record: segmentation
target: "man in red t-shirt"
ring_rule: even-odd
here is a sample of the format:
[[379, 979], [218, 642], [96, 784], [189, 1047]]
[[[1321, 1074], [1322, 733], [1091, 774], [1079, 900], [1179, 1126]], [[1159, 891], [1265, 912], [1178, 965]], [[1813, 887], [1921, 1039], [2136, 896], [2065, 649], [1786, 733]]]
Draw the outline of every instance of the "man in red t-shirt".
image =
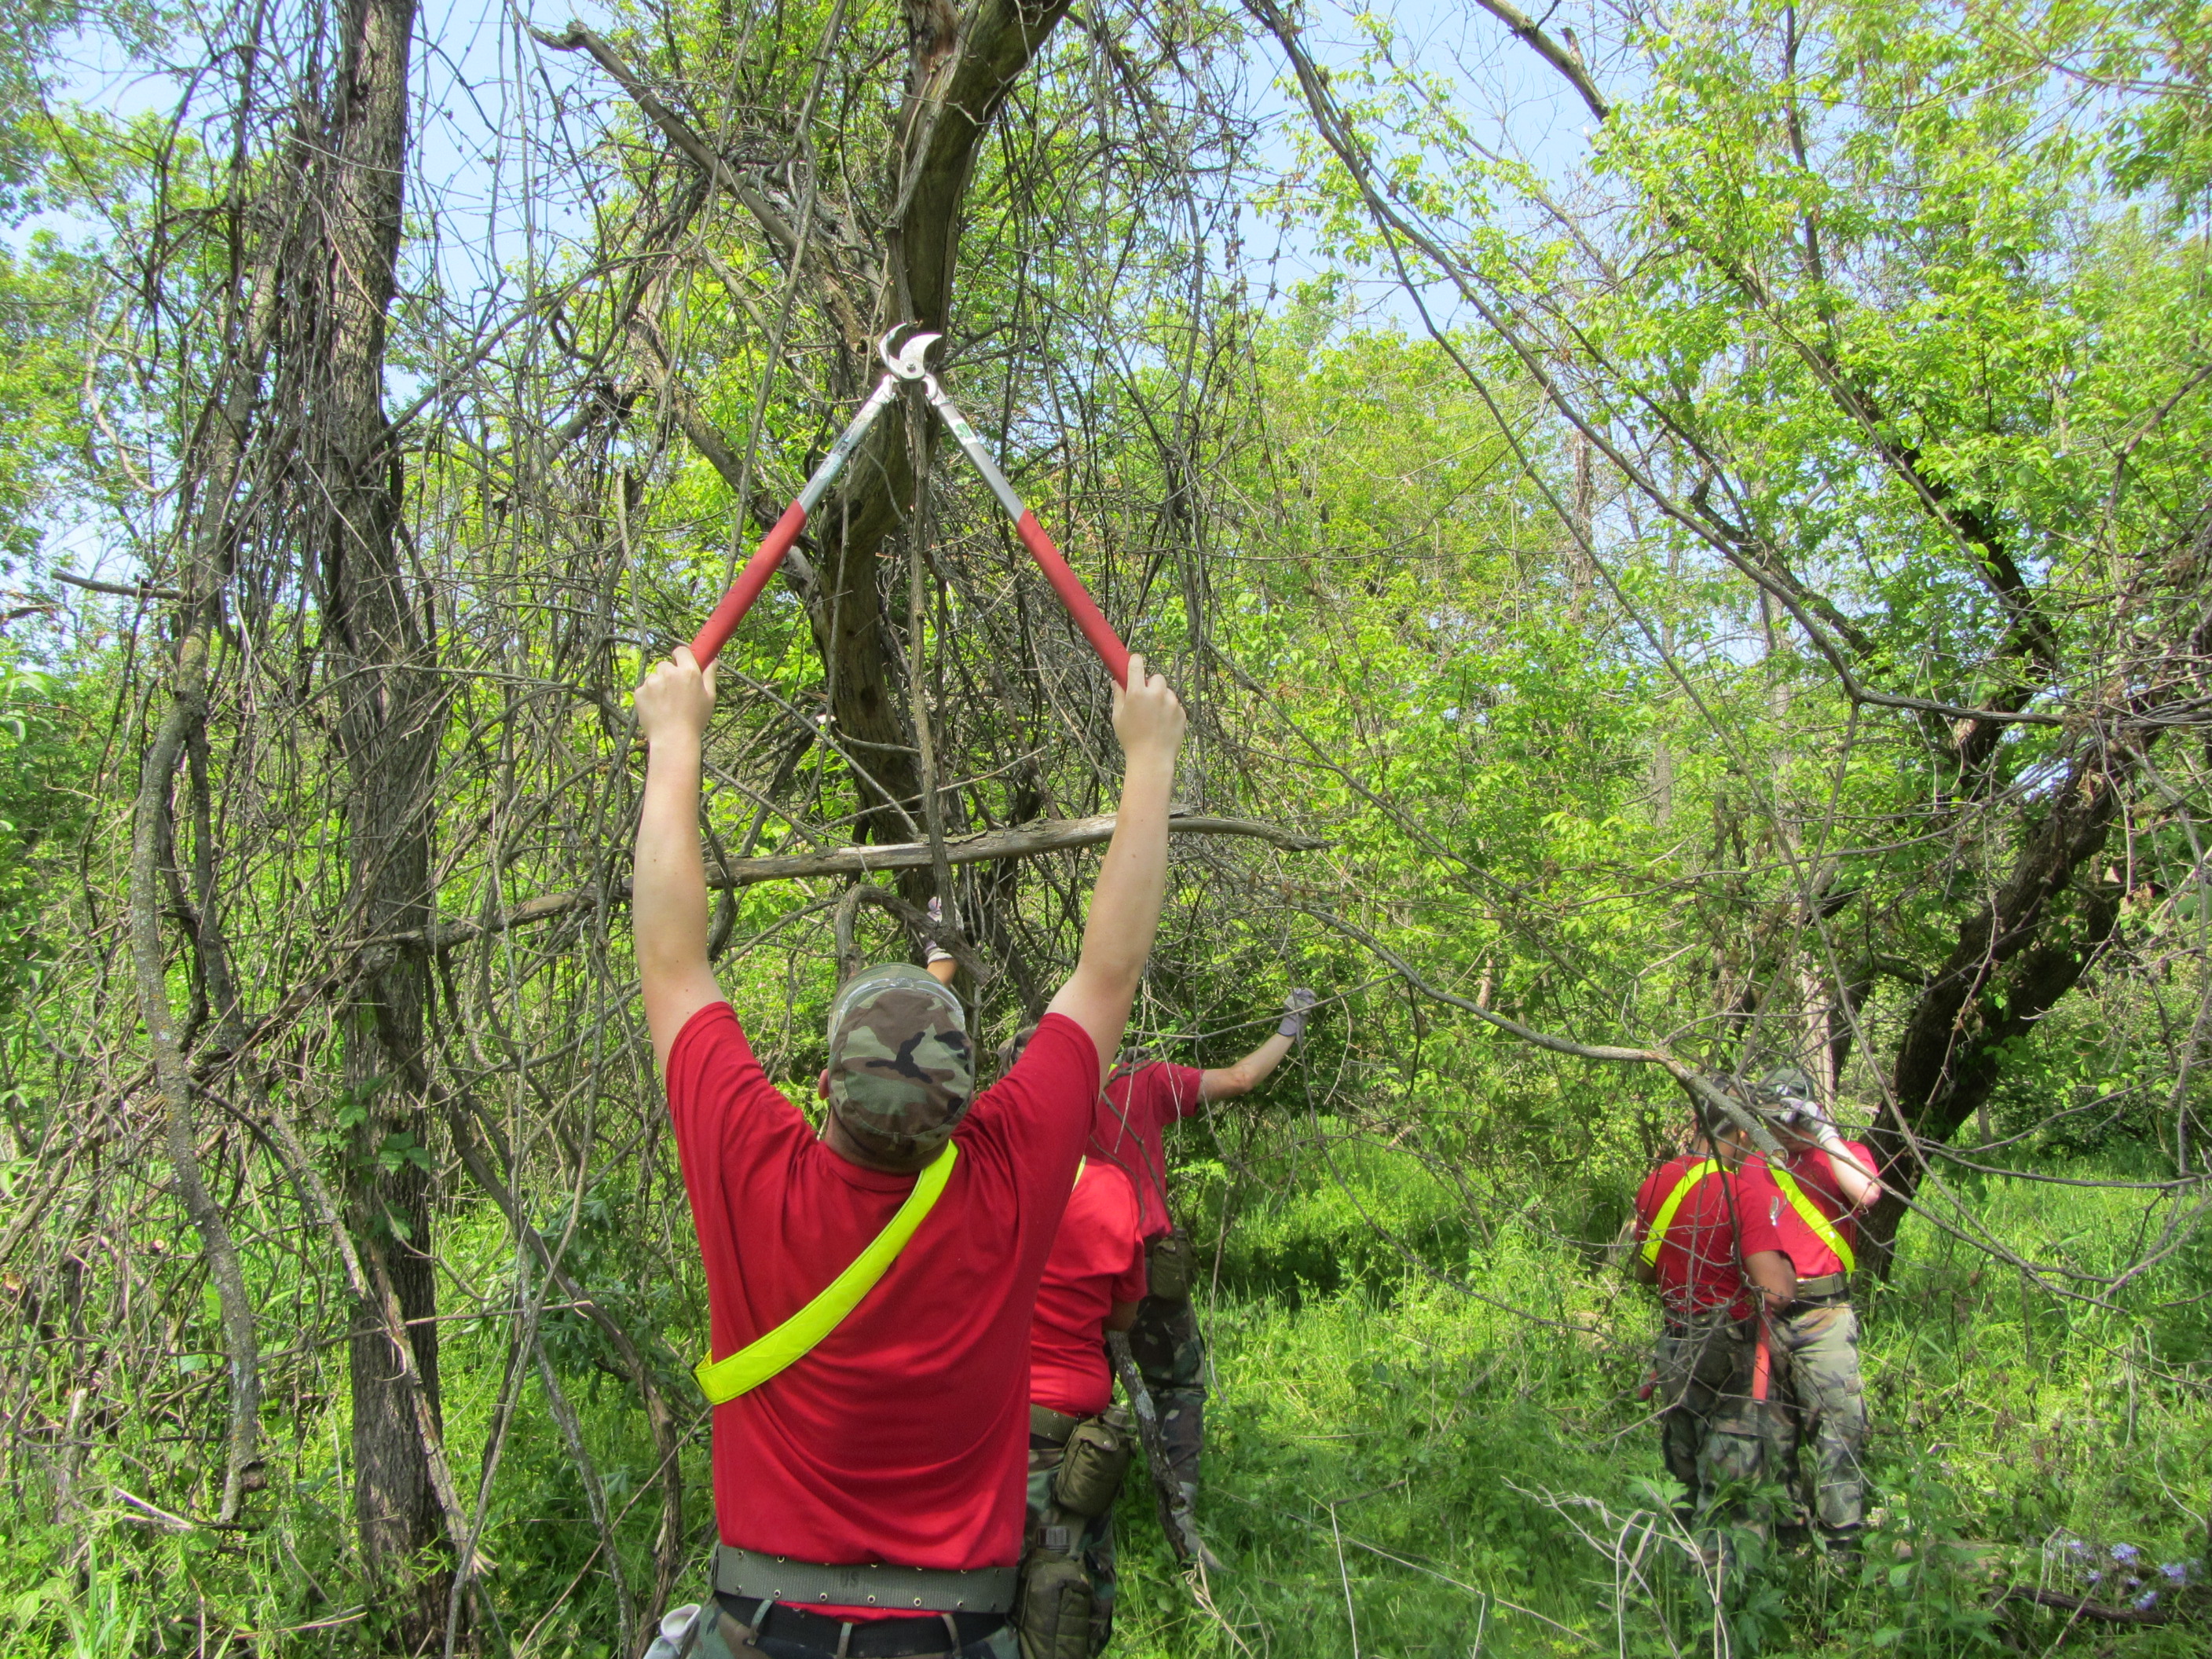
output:
[[[713, 1412], [718, 1592], [701, 1651], [791, 1659], [957, 1653], [973, 1659], [1014, 1659], [1011, 1606], [1023, 1524], [1030, 1323], [1035, 1293], [1080, 1159], [1103, 1066], [1118, 1044], [1157, 927], [1165, 880], [1168, 807], [1185, 715], [1174, 694], [1134, 656], [1113, 709], [1127, 766], [1117, 829], [1101, 866], [1076, 969], [1053, 1000], [1022, 1063], [975, 1101], [962, 1011], [952, 992], [918, 969], [899, 964], [855, 975], [832, 1001], [820, 1135], [763, 1075], [714, 980], [707, 954], [708, 897], [697, 827], [702, 738], [713, 709], [713, 681], [682, 648], [650, 674], [635, 699], [649, 757], [633, 878], [634, 932], [647, 1022], [662, 1073], [707, 1274], [714, 1376], [754, 1369]], [[835, 1279], [889, 1261], [845, 1312], [807, 1328]]]
[[1296, 987], [1288, 993], [1277, 1030], [1243, 1059], [1226, 1067], [1199, 1069], [1162, 1062], [1131, 1068], [1117, 1067], [1097, 1103], [1089, 1151], [1125, 1169], [1134, 1184], [1147, 1252], [1150, 1287], [1130, 1334], [1131, 1350], [1154, 1398], [1164, 1442], [1185, 1503], [1194, 1507], [1199, 1488], [1206, 1395], [1204, 1341], [1190, 1297], [1194, 1263], [1189, 1237], [1175, 1227], [1168, 1205], [1163, 1129], [1194, 1114], [1200, 1104], [1242, 1097], [1270, 1076], [1301, 1036], [1317, 999], [1312, 990]]
[[[1881, 1196], [1873, 1153], [1864, 1144], [1844, 1139], [1814, 1097], [1810, 1079], [1796, 1068], [1783, 1068], [1764, 1080], [1786, 1158], [1758, 1157], [1746, 1163], [1738, 1184], [1743, 1218], [1741, 1239], [1747, 1270], [1764, 1289], [1778, 1358], [1786, 1358], [1787, 1387], [1797, 1420], [1800, 1499], [1826, 1546], [1847, 1552], [1863, 1527], [1864, 1487], [1862, 1462], [1868, 1426], [1858, 1351], [1858, 1327], [1850, 1297], [1849, 1275], [1856, 1264], [1857, 1216]], [[1804, 1472], [1802, 1451], [1811, 1445], [1815, 1468]]]
[[[1086, 1158], [1080, 1167], [1039, 1285], [1030, 1339], [1029, 1497], [1024, 1571], [1032, 1587], [1021, 1621], [1042, 1652], [1066, 1651], [1045, 1631], [1087, 1620], [1089, 1652], [1100, 1653], [1110, 1635], [1115, 1587], [1113, 1501], [1129, 1450], [1130, 1432], [1124, 1412], [1111, 1410], [1112, 1381], [1104, 1334], [1130, 1328], [1146, 1290], [1145, 1251], [1134, 1191], [1125, 1172], [1100, 1159]], [[1073, 1483], [1060, 1475], [1073, 1436], [1080, 1448]]]
[[1664, 1317], [1653, 1361], [1664, 1462], [1686, 1493], [1679, 1512], [1686, 1523], [1707, 1508], [1723, 1483], [1747, 1473], [1723, 1427], [1750, 1417], [1742, 1407], [1750, 1398], [1753, 1309], [1737, 1260], [1738, 1195], [1736, 1170], [1742, 1144], [1735, 1127], [1700, 1099], [1694, 1107], [1689, 1150], [1662, 1163], [1647, 1176], [1636, 1197], [1632, 1251], [1626, 1266], [1632, 1279], [1658, 1290]]

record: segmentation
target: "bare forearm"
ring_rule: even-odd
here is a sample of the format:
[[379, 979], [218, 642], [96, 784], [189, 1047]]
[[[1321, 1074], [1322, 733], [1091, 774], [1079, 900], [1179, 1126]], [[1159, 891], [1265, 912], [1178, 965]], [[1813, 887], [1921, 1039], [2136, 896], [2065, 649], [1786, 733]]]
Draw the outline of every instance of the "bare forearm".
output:
[[1768, 1251], [1752, 1254], [1745, 1261], [1745, 1273], [1763, 1293], [1769, 1313], [1779, 1313], [1796, 1299], [1796, 1278], [1793, 1264], [1788, 1256], [1780, 1251]]
[[1134, 990], [1152, 946], [1163, 904], [1168, 852], [1167, 824], [1175, 767], [1173, 754], [1131, 760], [1125, 779], [1115, 833], [1105, 854], [1087, 915], [1079, 969], [1133, 998]]
[[705, 963], [708, 941], [707, 891], [697, 821], [702, 761], [697, 743], [672, 740], [650, 747], [633, 874], [632, 913], [637, 961], [650, 998], [655, 979]]
[[1238, 1097], [1251, 1091], [1273, 1073], [1291, 1048], [1294, 1039], [1279, 1033], [1271, 1036], [1250, 1054], [1230, 1067], [1207, 1069], [1201, 1074], [1200, 1097], [1208, 1101]]
[[1856, 1210], [1869, 1207], [1881, 1198], [1882, 1191], [1881, 1183], [1872, 1172], [1861, 1165], [1856, 1158], [1838, 1141], [1836, 1145], [1822, 1146], [1841, 1194]]

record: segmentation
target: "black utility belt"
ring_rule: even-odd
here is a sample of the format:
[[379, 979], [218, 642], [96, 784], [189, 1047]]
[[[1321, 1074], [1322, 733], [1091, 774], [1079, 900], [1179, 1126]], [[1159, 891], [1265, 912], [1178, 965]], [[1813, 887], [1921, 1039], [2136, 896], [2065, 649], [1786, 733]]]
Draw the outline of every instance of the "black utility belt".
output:
[[1851, 1298], [1848, 1289], [1823, 1294], [1802, 1295], [1784, 1309], [1780, 1316], [1786, 1319], [1805, 1312], [1850, 1306]]
[[754, 1641], [769, 1639], [847, 1659], [921, 1659], [921, 1656], [956, 1654], [997, 1632], [1007, 1622], [1004, 1613], [944, 1613], [896, 1616], [864, 1621], [849, 1621], [780, 1603], [771, 1603], [763, 1611], [725, 1595], [718, 1598], [730, 1615], [741, 1620], [753, 1620]]

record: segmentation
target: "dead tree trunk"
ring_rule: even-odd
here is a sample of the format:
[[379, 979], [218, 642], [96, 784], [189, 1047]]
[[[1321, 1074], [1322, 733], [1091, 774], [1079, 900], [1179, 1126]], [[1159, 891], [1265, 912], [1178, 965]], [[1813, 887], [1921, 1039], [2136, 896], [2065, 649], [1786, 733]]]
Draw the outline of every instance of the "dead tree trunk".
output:
[[[307, 556], [337, 709], [351, 920], [367, 939], [420, 928], [428, 921], [434, 769], [443, 702], [434, 670], [428, 595], [417, 595], [400, 558], [401, 459], [383, 405], [386, 313], [394, 294], [408, 137], [406, 107], [414, 0], [346, 0], [337, 79], [311, 194], [310, 235], [300, 256], [312, 323], [306, 334], [306, 461], [319, 501]], [[445, 1627], [444, 1510], [434, 1480], [440, 1403], [428, 1158], [429, 1081], [423, 1043], [428, 964], [419, 949], [371, 946], [340, 1010], [349, 1141], [342, 1197], [368, 1281], [349, 1340], [354, 1499], [369, 1570], [392, 1587], [403, 1642], [412, 1650]], [[396, 1351], [394, 1308], [410, 1340], [412, 1360]]]

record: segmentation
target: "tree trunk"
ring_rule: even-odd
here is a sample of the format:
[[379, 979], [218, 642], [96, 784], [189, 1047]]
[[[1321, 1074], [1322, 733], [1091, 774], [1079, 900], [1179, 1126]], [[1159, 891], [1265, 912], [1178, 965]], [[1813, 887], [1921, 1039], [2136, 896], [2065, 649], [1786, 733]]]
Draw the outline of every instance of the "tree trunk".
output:
[[[1012, 91], [1067, 10], [1069, 0], [982, 0], [957, 25], [951, 4], [906, 0], [910, 50], [907, 97], [900, 117], [896, 198], [884, 232], [887, 252], [886, 323], [910, 321], [933, 331], [949, 331], [965, 201], [981, 140]], [[824, 655], [834, 717], [842, 736], [855, 739], [878, 788], [861, 785], [869, 839], [908, 841], [921, 821], [921, 781], [915, 738], [900, 719], [894, 683], [897, 657], [879, 595], [879, 555], [915, 499], [913, 450], [902, 422], [882, 420], [822, 512], [820, 580], [830, 637]], [[925, 458], [933, 453], [937, 433], [931, 421], [920, 447]], [[909, 401], [908, 419], [928, 419]]]
[[2125, 752], [2116, 747], [2100, 757], [2077, 759], [2021, 851], [2003, 884], [1960, 929], [1951, 954], [1920, 990], [1897, 1047], [1891, 1095], [1875, 1126], [1872, 1142], [1881, 1163], [1886, 1194], [1869, 1218], [1869, 1241], [1875, 1263], [1886, 1273], [1905, 1200], [1916, 1189], [1920, 1167], [1915, 1140], [1946, 1140], [1986, 1102], [2001, 1073], [2002, 1044], [2026, 1033], [2078, 982], [2117, 927], [2123, 892], [2097, 868], [2118, 814]]
[[[309, 553], [337, 716], [337, 743], [343, 762], [350, 913], [362, 937], [421, 929], [428, 920], [432, 784], [443, 701], [432, 665], [431, 622], [400, 565], [398, 532], [403, 473], [383, 404], [386, 313], [394, 293], [408, 136], [406, 106], [413, 0], [349, 0], [305, 260], [313, 288], [307, 429], [325, 509]], [[375, 1297], [387, 1285], [410, 1339], [422, 1405], [383, 1311], [363, 1302], [349, 1341], [355, 1502], [369, 1570], [392, 1586], [401, 1640], [412, 1650], [444, 1632], [447, 1578], [445, 1530], [428, 1443], [440, 1431], [435, 1283], [430, 1243], [428, 1079], [423, 1041], [428, 963], [419, 948], [372, 947], [343, 1006], [346, 1121], [353, 1132], [343, 1177], [343, 1200]]]
[[[171, 790], [177, 767], [205, 713], [205, 637], [192, 630], [179, 644], [168, 707], [144, 756], [134, 817], [129, 893], [131, 947], [139, 1006], [152, 1051], [154, 1070], [164, 1109], [166, 1145], [178, 1195], [202, 1241], [203, 1253], [217, 1295], [229, 1378], [224, 1486], [218, 1517], [227, 1524], [237, 1521], [246, 1491], [259, 1485], [259, 1368], [252, 1304], [226, 1217], [207, 1188], [198, 1162], [189, 1060], [169, 998], [161, 922], [161, 868], [165, 848], [173, 845]], [[206, 918], [207, 896], [201, 893], [201, 918]]]

